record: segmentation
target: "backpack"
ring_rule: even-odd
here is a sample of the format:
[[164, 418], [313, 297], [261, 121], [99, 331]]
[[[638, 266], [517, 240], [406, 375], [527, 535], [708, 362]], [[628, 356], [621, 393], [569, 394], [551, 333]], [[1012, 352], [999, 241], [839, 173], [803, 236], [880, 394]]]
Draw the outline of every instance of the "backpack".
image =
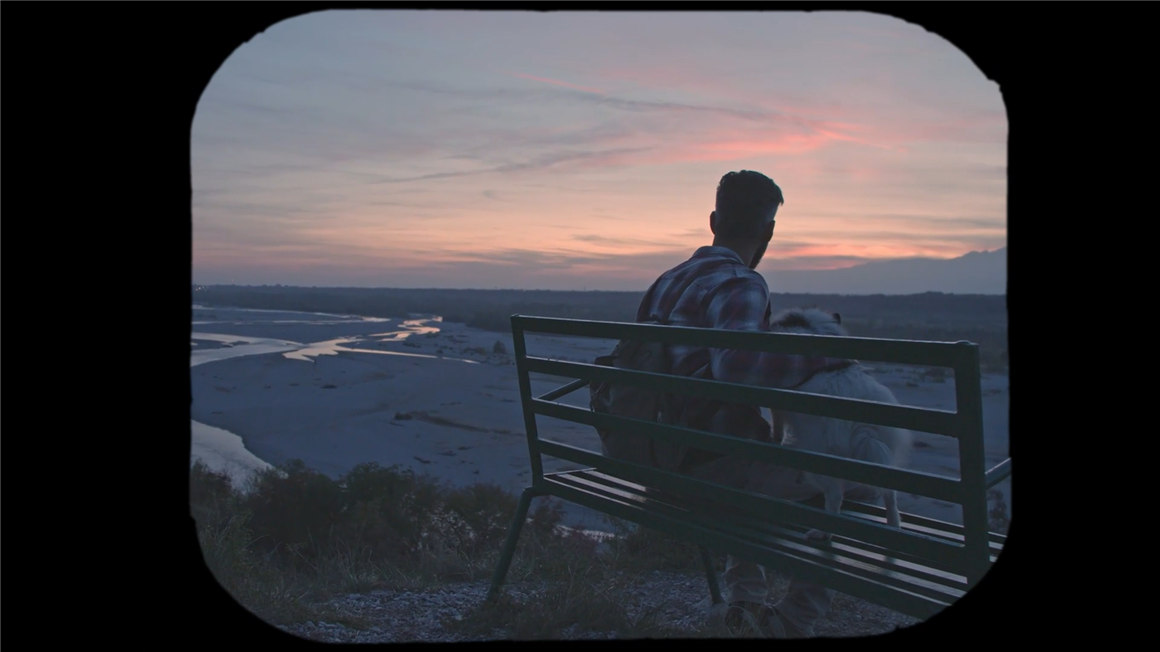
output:
[[[663, 423], [671, 423], [671, 395], [639, 387], [599, 382], [590, 385], [590, 407], [594, 412]], [[644, 435], [632, 432], [631, 428], [609, 428], [597, 426], [596, 429], [601, 439], [603, 453], [608, 457], [671, 470], [677, 468], [684, 453], [685, 447], [655, 441]], [[666, 373], [671, 372], [668, 353], [664, 344], [625, 339], [618, 342], [611, 353], [596, 358], [594, 362], [599, 365], [647, 372]], [[662, 323], [653, 320], [641, 323]]]

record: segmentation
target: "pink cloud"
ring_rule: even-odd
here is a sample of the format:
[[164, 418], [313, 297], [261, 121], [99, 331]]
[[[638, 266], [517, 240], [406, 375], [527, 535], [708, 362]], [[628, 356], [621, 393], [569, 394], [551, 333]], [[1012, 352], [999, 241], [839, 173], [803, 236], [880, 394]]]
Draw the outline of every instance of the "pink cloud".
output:
[[[806, 153], [823, 147], [835, 139], [821, 132], [759, 132], [741, 133], [733, 129], [720, 129], [689, 139], [659, 143], [654, 147], [612, 152], [605, 156], [596, 156], [577, 163], [586, 168], [608, 166], [644, 164], [662, 165], [677, 163], [730, 161], [777, 154], [782, 155]], [[630, 144], [631, 139], [627, 139], [625, 144]]]

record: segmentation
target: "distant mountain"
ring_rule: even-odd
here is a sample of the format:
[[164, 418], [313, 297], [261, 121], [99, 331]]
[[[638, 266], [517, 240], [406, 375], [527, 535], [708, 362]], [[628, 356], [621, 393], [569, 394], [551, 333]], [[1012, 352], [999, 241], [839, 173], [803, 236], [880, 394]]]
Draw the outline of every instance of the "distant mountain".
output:
[[928, 292], [938, 292], [960, 294], [1007, 294], [1007, 247], [992, 251], [971, 252], [955, 259], [911, 258], [867, 263], [848, 268], [831, 270], [789, 271], [766, 272], [772, 292], [779, 293], [836, 294], [912, 294]]

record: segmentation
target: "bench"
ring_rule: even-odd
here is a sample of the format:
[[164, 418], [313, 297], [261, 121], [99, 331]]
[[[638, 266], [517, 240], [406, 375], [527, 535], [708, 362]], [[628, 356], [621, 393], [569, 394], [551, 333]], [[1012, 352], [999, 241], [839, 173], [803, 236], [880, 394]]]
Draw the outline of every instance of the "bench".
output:
[[[958, 600], [985, 575], [1004, 546], [1006, 535], [989, 529], [987, 492], [1010, 475], [1010, 457], [990, 469], [985, 468], [979, 347], [971, 342], [941, 342], [753, 332], [515, 315], [511, 319], [515, 359], [532, 472], [531, 484], [522, 493], [491, 583], [489, 599], [500, 591], [533, 497], [551, 496], [697, 544], [714, 604], [722, 601], [713, 554], [729, 553], [924, 620]], [[606, 352], [621, 338], [856, 359], [865, 362], [940, 368], [954, 385], [955, 409], [948, 410], [873, 402], [711, 380], [626, 370], [528, 352], [531, 345], [558, 337], [598, 338], [594, 351]], [[957, 440], [958, 470], [941, 474], [890, 467], [692, 429], [594, 413], [588, 406], [588, 384], [601, 381], [635, 384], [655, 389], [898, 427]], [[846, 500], [840, 515], [829, 514], [817, 503], [787, 501], [706, 482], [681, 474], [603, 456], [593, 427], [591, 447], [561, 440], [563, 422], [596, 427], [631, 423], [637, 432], [727, 454], [742, 455], [929, 498], [956, 506], [960, 519], [941, 520], [903, 511], [901, 530], [888, 526], [882, 506]], [[833, 534], [830, 539], [806, 538], [805, 533], [813, 527]], [[564, 470], [544, 472], [549, 463]]]

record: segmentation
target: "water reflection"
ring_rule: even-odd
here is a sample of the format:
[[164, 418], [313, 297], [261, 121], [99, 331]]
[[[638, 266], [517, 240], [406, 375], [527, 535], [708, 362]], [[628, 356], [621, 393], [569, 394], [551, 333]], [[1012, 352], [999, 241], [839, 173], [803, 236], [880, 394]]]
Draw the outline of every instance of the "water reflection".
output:
[[[280, 352], [288, 359], [311, 361], [321, 355], [335, 355], [339, 352], [366, 353], [437, 359], [443, 356], [351, 346], [347, 345], [365, 342], [371, 346], [402, 342], [415, 335], [433, 335], [440, 332], [441, 316], [414, 317], [401, 321], [397, 330], [355, 334], [321, 341], [310, 341], [316, 326], [342, 326], [344, 330], [357, 330], [364, 325], [378, 327], [392, 319], [386, 318], [276, 310], [232, 308], [216, 308], [194, 305], [193, 331], [191, 335], [191, 366], [240, 356]], [[265, 328], [296, 336], [289, 338], [275, 338], [252, 335]], [[474, 360], [460, 360], [465, 363], [476, 364]]]
[[341, 350], [350, 350], [344, 348], [339, 345], [349, 342], [357, 341], [361, 338], [339, 338], [325, 341], [310, 343], [294, 351], [283, 353], [283, 358], [310, 361], [315, 357], [325, 355], [336, 355]]
[[[414, 335], [433, 335], [440, 332], [441, 316], [412, 317], [399, 323], [398, 330], [369, 333], [358, 332], [364, 327], [377, 330], [392, 319], [321, 313], [301, 313], [292, 311], [232, 308], [211, 308], [195, 305], [191, 333], [190, 367], [237, 357], [281, 352], [288, 359], [312, 362], [319, 356], [348, 352], [450, 360], [473, 364], [477, 361], [428, 354], [349, 346], [358, 343], [372, 346], [398, 344]], [[269, 468], [270, 464], [256, 456], [246, 448], [241, 437], [234, 433], [191, 420], [191, 461], [200, 460], [213, 470], [227, 473], [239, 488], [254, 471]], [[346, 336], [318, 341], [310, 341], [318, 332], [317, 327], [324, 327], [329, 335], [337, 329], [350, 333]], [[269, 337], [271, 333], [283, 334], [288, 337]]]
[[[245, 337], [234, 335], [210, 333], [192, 333], [191, 366], [247, 355], [253, 355], [284, 351], [294, 351], [304, 346], [299, 343], [263, 338]], [[205, 346], [198, 341], [218, 342], [219, 346], [212, 348], [199, 348]]]
[[354, 348], [336, 346], [335, 351], [341, 351], [363, 353], [381, 354], [386, 355], [447, 360], [452, 360], [468, 364], [479, 364], [479, 361], [460, 358], [450, 358], [446, 356], [405, 352]]

